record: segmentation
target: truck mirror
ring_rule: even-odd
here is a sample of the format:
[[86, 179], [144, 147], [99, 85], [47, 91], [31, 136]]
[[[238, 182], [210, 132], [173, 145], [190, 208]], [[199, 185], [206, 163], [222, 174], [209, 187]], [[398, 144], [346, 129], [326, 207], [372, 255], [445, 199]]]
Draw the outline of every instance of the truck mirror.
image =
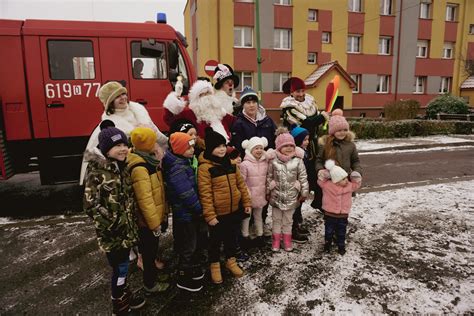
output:
[[151, 39], [147, 40], [142, 40], [141, 43], [140, 50], [140, 54], [144, 56], [157, 58], [161, 57], [162, 54], [164, 50], [164, 44], [160, 43], [157, 43], [154, 39]]
[[170, 69], [176, 69], [178, 65], [178, 48], [176, 43], [170, 43], [168, 47], [169, 59], [169, 63]]

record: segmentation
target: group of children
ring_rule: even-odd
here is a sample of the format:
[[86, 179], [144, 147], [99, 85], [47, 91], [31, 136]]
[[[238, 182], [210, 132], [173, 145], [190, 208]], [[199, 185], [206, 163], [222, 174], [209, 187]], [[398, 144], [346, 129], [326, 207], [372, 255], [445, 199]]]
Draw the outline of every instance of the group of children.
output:
[[330, 119], [328, 137], [320, 148], [320, 161], [324, 166], [315, 165], [319, 179], [308, 179], [306, 169], [315, 167], [308, 166], [305, 150], [308, 143], [308, 132], [298, 126], [290, 132], [284, 128], [278, 128], [274, 149], [265, 150], [269, 141], [264, 137], [253, 137], [241, 143], [246, 155], [242, 162], [233, 160], [225, 138], [210, 128], [206, 129], [203, 151], [195, 157], [196, 129], [190, 122], [180, 121], [170, 130], [169, 147], [161, 161], [157, 160], [153, 153], [157, 134], [148, 127], [136, 127], [130, 134], [132, 149], [128, 149], [128, 140], [124, 133], [105, 120], [101, 125], [98, 147], [90, 158], [85, 183], [84, 208], [94, 221], [100, 248], [105, 252], [112, 270], [112, 300], [114, 314], [122, 314], [145, 305], [145, 299], [131, 293], [127, 285], [129, 250], [137, 243], [143, 259], [143, 287], [146, 296], [165, 291], [169, 286], [168, 281], [158, 277], [155, 261], [160, 236], [171, 209], [174, 244], [174, 250], [178, 258], [177, 288], [194, 292], [202, 289], [205, 268], [209, 267], [211, 280], [215, 285], [223, 282], [220, 261], [222, 244], [225, 257], [225, 266], [235, 278], [244, 274], [236, 259], [239, 243], [250, 238], [249, 227], [252, 218], [259, 245], [264, 246], [262, 209], [270, 204], [272, 216], [272, 250], [276, 252], [282, 247], [285, 251], [292, 251], [292, 235], [302, 222], [301, 205], [309, 196], [309, 181], [317, 181], [323, 189], [323, 207], [325, 215], [325, 250], [329, 252], [335, 231], [340, 254], [345, 253], [345, 230], [351, 203], [351, 194], [359, 187], [361, 178], [357, 153], [344, 117], [340, 115]]

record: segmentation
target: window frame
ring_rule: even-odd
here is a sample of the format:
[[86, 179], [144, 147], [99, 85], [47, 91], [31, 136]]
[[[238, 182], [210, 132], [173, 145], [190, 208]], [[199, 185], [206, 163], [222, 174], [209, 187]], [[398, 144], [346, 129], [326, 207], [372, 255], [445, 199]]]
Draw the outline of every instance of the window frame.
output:
[[[234, 48], [252, 48], [254, 47], [253, 43], [254, 45], [253, 27], [245, 26], [234, 26]], [[251, 46], [245, 46], [245, 30], [248, 29], [250, 30], [251, 43]], [[236, 31], [240, 31], [240, 45], [242, 46], [236, 46], [235, 41], [235, 33]]]
[[[253, 87], [253, 72], [249, 71], [236, 71], [235, 73], [239, 78], [239, 82], [240, 82], [237, 92], [242, 92], [244, 87], [248, 85], [249, 86]], [[250, 79], [251, 83], [249, 84], [245, 84], [245, 79], [251, 78]]]
[[[280, 43], [279, 47], [275, 47], [272, 49], [279, 50], [292, 50], [292, 29], [279, 28], [275, 28], [274, 31], [274, 40], [275, 38], [275, 32], [279, 32], [279, 41]], [[284, 31], [288, 32], [288, 38], [289, 38], [288, 42], [289, 46], [288, 48], [282, 47], [283, 39], [283, 35]], [[275, 40], [274, 43], [275, 45]]]
[[[168, 52], [167, 48], [166, 43], [161, 41], [156, 41], [164, 46], [164, 50], [163, 48], [162, 58], [158, 57], [152, 57], [141, 55], [142, 54], [135, 55], [135, 53], [138, 49], [138, 53], [141, 45], [141, 41], [135, 40], [130, 41], [130, 51], [131, 61], [132, 69], [131, 67], [132, 78], [135, 80], [167, 80], [169, 76], [169, 71], [168, 58], [167, 56]], [[141, 78], [135, 77], [133, 66], [136, 59], [141, 59], [144, 64], [144, 69], [148, 63], [147, 60], [155, 60], [156, 77], [145, 77]], [[160, 61], [164, 59], [164, 64]], [[135, 46], [139, 46], [136, 49]]]
[[472, 35], [473, 33], [474, 35], [474, 24], [469, 24], [469, 27], [468, 34]]
[[[376, 89], [376, 93], [379, 94], [388, 94], [390, 91], [390, 76], [388, 75], [378, 75], [378, 85]], [[386, 91], [383, 89], [384, 83], [386, 86]]]
[[[452, 77], [441, 77], [440, 87], [439, 90], [439, 94], [447, 94], [451, 92], [452, 82]], [[444, 90], [445, 87], [446, 89], [446, 91], [442, 91]], [[447, 88], [444, 86], [447, 85]]]
[[[290, 6], [292, 5], [292, 0], [273, 0], [273, 4], [275, 5]], [[287, 3], [281, 3], [283, 2], [289, 2]]]
[[[454, 53], [454, 43], [450, 42], [445, 42], [443, 45], [442, 59], [453, 59]], [[447, 56], [446, 52], [449, 52], [449, 56]]]
[[[317, 22], [318, 20], [318, 10], [316, 9], [308, 9], [308, 14], [307, 21], [310, 22]], [[314, 19], [310, 19], [310, 13], [313, 12], [314, 12]]]
[[[380, 15], [387, 16], [393, 15], [393, 0], [380, 0], [381, 5], [380, 6]], [[387, 7], [388, 5], [388, 9], [387, 11]]]
[[[392, 37], [384, 36], [379, 37], [378, 55], [385, 55], [385, 56], [393, 54], [391, 53], [392, 47]], [[385, 52], [381, 51], [381, 47], [384, 48], [384, 45], [387, 51], [388, 52]], [[384, 40], [388, 42], [387, 43], [385, 46], [383, 43]], [[381, 40], [382, 42], [382, 47], [381, 44]]]
[[[458, 4], [448, 3], [446, 4], [445, 21], [450, 22], [457, 22]], [[451, 13], [450, 10], [450, 9], [452, 9]]]
[[[416, 58], [428, 58], [429, 54], [428, 49], [429, 51], [429, 41], [425, 40], [418, 40], [417, 43], [417, 53]], [[425, 53], [424, 55], [420, 55], [420, 48], [425, 48]], [[419, 44], [426, 44], [426, 46], [423, 46]]]
[[[308, 52], [307, 60], [307, 64], [317, 64], [317, 53], [315, 52]], [[313, 54], [314, 56], [314, 61], [312, 62], [310, 62], [310, 54]]]
[[[349, 12], [355, 12], [359, 13], [363, 12], [362, 8], [363, 2], [362, 4], [362, 0], [348, 0], [348, 7], [347, 7]], [[358, 5], [358, 10], [356, 10], [357, 8]]]
[[[425, 94], [426, 89], [427, 77], [425, 76], [415, 76], [414, 90], [413, 94]], [[421, 88], [419, 91], [419, 87], [421, 87]]]
[[[49, 79], [57, 81], [60, 80], [95, 80], [97, 77], [96, 60], [96, 56], [94, 50], [94, 41], [89, 39], [54, 39], [50, 38], [52, 39], [47, 39], [46, 44], [46, 53], [48, 64], [48, 71]], [[73, 72], [74, 78], [63, 78], [57, 76], [53, 77], [52, 64], [52, 55], [53, 57], [57, 54], [51, 54], [52, 47], [50, 47], [50, 43], [54, 42], [58, 43], [60, 42], [64, 43], [66, 42], [87, 43], [91, 46], [86, 48], [88, 49], [90, 48], [92, 55], [91, 57], [77, 56], [72, 56], [71, 62], [69, 66], [73, 66]], [[83, 78], [75, 78], [76, 72], [74, 58], [92, 58], [92, 66], [93, 74], [92, 72], [93, 77]], [[87, 68], [89, 71], [92, 67], [88, 61]], [[54, 75], [60, 74], [59, 72]]]
[[[284, 72], [275, 72], [273, 73], [272, 92], [283, 92], [282, 88], [283, 84], [286, 80], [291, 77], [291, 73], [289, 71], [288, 73]], [[275, 81], [275, 75], [278, 74], [279, 76], [278, 81], [279, 79], [279, 83], [278, 90], [276, 90], [274, 89]], [[283, 80], [285, 74], [287, 77], [284, 79]]]
[[360, 88], [361, 90], [361, 74], [350, 74], [351, 78], [356, 82], [356, 87], [352, 89], [352, 93], [355, 94], [359, 94], [361, 93]]
[[[360, 35], [349, 34], [348, 36], [346, 48], [346, 53], [356, 54], [360, 54], [362, 50], [362, 49], [361, 45], [362, 41], [361, 42], [362, 36]], [[350, 45], [351, 47], [351, 51], [350, 49], [349, 51], [347, 46], [350, 44], [348, 43], [349, 39], [355, 39], [356, 37], [358, 40], [358, 50], [356, 51], [353, 50], [354, 46], [354, 41], [352, 40]]]
[[[331, 32], [324, 32], [324, 30], [321, 34], [322, 37], [321, 38], [322, 43], [325, 44], [330, 44], [331, 42]], [[328, 38], [326, 42], [323, 35], [327, 34], [327, 38]]]
[[[422, 19], [431, 19], [431, 9], [432, 3], [430, 2], [425, 2], [425, 1], [420, 3], [420, 7], [419, 18]], [[427, 16], [422, 16], [425, 14], [423, 14], [425, 11], [426, 15]], [[427, 9], [423, 10], [424, 6]]]

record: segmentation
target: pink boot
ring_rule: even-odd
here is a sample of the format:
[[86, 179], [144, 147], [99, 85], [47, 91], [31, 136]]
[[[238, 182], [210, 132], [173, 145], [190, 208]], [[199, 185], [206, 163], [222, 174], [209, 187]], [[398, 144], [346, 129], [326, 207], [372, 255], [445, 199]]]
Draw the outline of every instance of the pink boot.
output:
[[280, 246], [281, 234], [273, 234], [272, 249], [272, 251], [277, 252], [280, 250]]
[[293, 250], [292, 245], [292, 235], [290, 234], [283, 234], [283, 239], [284, 247], [285, 251], [290, 252]]

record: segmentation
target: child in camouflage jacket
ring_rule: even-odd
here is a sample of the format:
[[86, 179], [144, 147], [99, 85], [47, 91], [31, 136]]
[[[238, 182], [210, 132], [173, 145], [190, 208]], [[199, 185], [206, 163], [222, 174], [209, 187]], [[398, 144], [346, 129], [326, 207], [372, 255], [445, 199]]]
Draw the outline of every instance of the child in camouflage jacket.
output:
[[102, 123], [99, 138], [99, 148], [85, 158], [89, 161], [86, 173], [85, 190], [83, 203], [85, 212], [93, 219], [96, 230], [99, 248], [105, 252], [109, 263], [112, 268], [112, 276], [111, 281], [113, 312], [115, 315], [128, 313], [132, 309], [138, 309], [146, 303], [144, 299], [133, 295], [128, 288], [127, 281], [130, 248], [136, 244], [138, 239], [138, 230], [135, 215], [135, 204], [130, 177], [125, 161], [128, 153], [128, 143], [126, 135], [120, 130], [114, 127], [110, 121], [104, 121], [109, 123]]

